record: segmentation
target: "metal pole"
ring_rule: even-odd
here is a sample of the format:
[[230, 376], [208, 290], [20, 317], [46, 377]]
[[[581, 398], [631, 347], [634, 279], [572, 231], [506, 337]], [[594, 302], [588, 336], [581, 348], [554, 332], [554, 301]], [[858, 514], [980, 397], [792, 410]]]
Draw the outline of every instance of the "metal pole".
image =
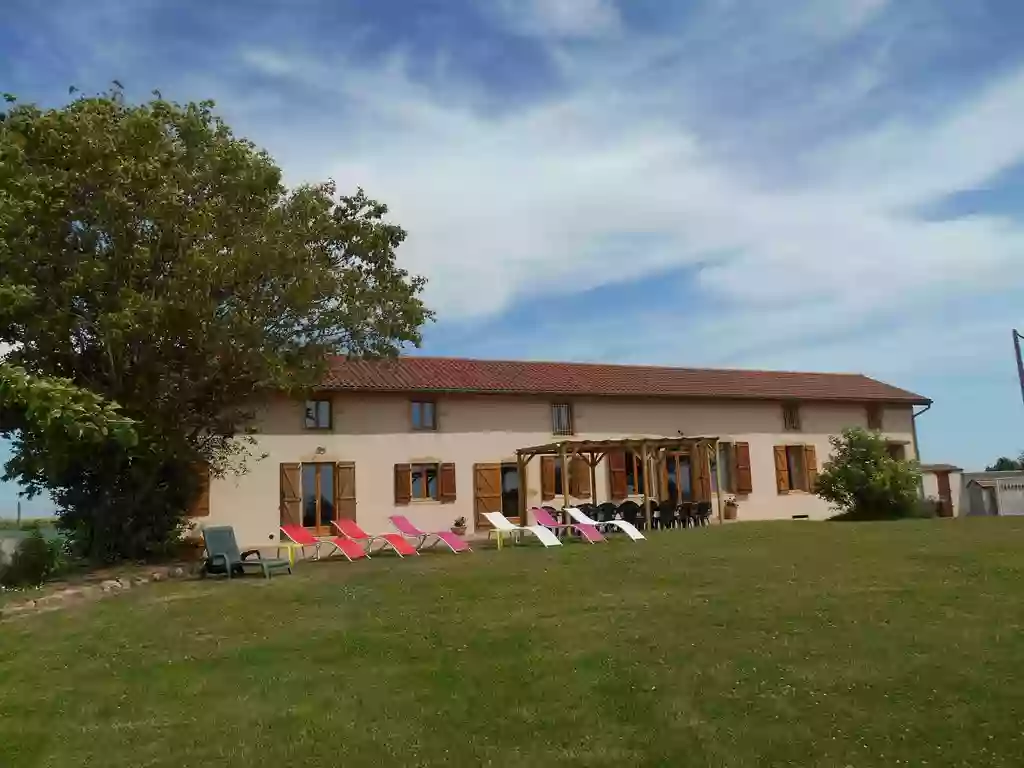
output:
[[1015, 351], [1016, 360], [1018, 371], [1018, 376], [1021, 390], [1022, 400], [1024, 402], [1024, 359], [1022, 356], [1020, 341], [1024, 338], [1015, 328], [1012, 332]]
[[21, 525], [22, 515], [22, 506], [21, 501], [17, 501], [17, 513], [16, 511], [17, 518], [17, 526], [20, 530]]

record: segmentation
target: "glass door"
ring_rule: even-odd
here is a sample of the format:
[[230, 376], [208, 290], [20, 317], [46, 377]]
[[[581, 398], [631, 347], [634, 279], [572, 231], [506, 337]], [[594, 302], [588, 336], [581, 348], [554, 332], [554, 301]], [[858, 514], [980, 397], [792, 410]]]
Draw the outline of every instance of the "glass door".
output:
[[692, 490], [691, 467], [690, 457], [688, 453], [667, 453], [662, 468], [666, 481], [668, 500], [673, 504], [677, 504], [682, 501], [691, 501], [693, 497]]
[[303, 463], [302, 468], [302, 523], [304, 527], [318, 534], [325, 535], [332, 533], [331, 524], [335, 517], [335, 465], [331, 463]]
[[518, 467], [516, 463], [502, 463], [501, 468], [501, 479], [502, 513], [505, 517], [518, 523], [520, 515], [519, 508], [519, 490]]

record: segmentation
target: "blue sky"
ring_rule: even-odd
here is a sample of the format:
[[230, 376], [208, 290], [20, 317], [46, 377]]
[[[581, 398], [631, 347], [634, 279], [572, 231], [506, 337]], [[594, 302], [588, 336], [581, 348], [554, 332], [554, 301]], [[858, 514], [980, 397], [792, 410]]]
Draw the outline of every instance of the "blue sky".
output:
[[[157, 0], [40, 3], [8, 0], [0, 30], [0, 86], [26, 100], [59, 105], [72, 85], [95, 92], [117, 77], [139, 99], [155, 88], [178, 100], [213, 98], [233, 127], [275, 155], [291, 183], [333, 177], [344, 189], [361, 185], [386, 203], [411, 236], [400, 252], [406, 266], [431, 278], [427, 297], [440, 319], [426, 331], [425, 351], [440, 354], [865, 372], [930, 396], [937, 404], [919, 423], [924, 458], [972, 467], [1024, 449], [1024, 416], [1011, 355], [1010, 328], [1024, 323], [1024, 7], [1018, 0], [617, 0], [294, 0], [288, 3]], [[12, 497], [0, 489], [0, 509]]]

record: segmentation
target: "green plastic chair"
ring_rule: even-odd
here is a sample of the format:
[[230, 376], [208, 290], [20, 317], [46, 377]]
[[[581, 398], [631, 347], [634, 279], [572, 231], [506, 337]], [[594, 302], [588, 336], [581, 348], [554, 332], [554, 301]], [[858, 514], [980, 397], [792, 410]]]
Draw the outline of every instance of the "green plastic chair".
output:
[[[286, 570], [290, 575], [292, 571], [290, 562], [286, 559], [265, 559], [258, 550], [239, 551], [233, 528], [229, 526], [211, 526], [203, 530], [207, 558], [202, 575], [213, 574], [224, 574], [230, 579], [235, 575], [244, 575], [246, 568], [259, 569], [268, 580], [274, 570]], [[255, 554], [255, 559], [246, 559]]]

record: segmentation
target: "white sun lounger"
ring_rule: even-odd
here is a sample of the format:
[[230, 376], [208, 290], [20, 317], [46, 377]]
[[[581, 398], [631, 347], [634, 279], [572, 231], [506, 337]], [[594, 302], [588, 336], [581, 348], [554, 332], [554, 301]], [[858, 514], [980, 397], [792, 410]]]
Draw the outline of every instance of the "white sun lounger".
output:
[[576, 523], [587, 525], [598, 526], [612, 526], [617, 528], [623, 532], [634, 541], [646, 539], [641, 532], [633, 525], [627, 521], [618, 519], [600, 522], [593, 519], [577, 508], [569, 507], [565, 509]]
[[538, 538], [545, 547], [561, 546], [561, 541], [548, 529], [540, 525], [517, 526], [507, 519], [503, 514], [496, 512], [483, 513], [484, 518], [493, 525], [493, 530], [488, 532], [488, 537], [495, 533], [500, 549], [504, 536], [507, 535], [516, 542], [524, 531], [532, 533]]

